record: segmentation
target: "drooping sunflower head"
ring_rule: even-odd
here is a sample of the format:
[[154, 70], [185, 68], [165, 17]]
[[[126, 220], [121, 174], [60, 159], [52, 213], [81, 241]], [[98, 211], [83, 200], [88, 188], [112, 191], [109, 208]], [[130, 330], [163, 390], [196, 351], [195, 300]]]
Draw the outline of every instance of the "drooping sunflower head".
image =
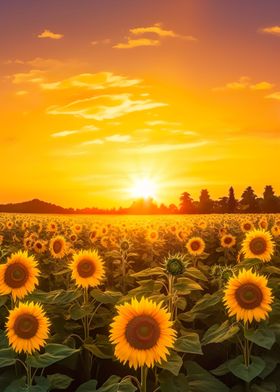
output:
[[251, 323], [254, 319], [258, 322], [263, 319], [267, 318], [268, 314], [271, 310], [271, 304], [273, 300], [271, 289], [267, 287], [267, 278], [261, 275], [258, 275], [250, 270], [243, 270], [239, 272], [238, 276], [234, 276], [229, 280], [225, 290], [223, 300], [230, 316], [236, 316], [237, 320], [242, 320], [246, 323], [247, 322]]
[[166, 360], [169, 353], [169, 349], [172, 348], [175, 340], [176, 332], [172, 327], [171, 316], [161, 305], [142, 297], [140, 301], [136, 299], [132, 299], [130, 303], [127, 302], [122, 305], [117, 306], [118, 315], [115, 316], [111, 325], [110, 336], [110, 340], [115, 346], [115, 356], [124, 364], [128, 362], [129, 366], [136, 368], [146, 365], [149, 367], [153, 367], [155, 363], [161, 363], [162, 360]]
[[49, 330], [50, 322], [40, 304], [32, 303], [21, 303], [16, 307], [10, 311], [6, 325], [6, 331], [9, 343], [12, 346], [13, 350], [19, 353], [23, 352], [26, 353], [31, 354], [36, 350], [38, 350], [45, 345], [49, 335]]
[[267, 262], [271, 260], [271, 256], [273, 255], [275, 245], [269, 232], [262, 230], [254, 230], [246, 234], [246, 237], [242, 243], [242, 249], [241, 249], [244, 254], [245, 258], [257, 258], [263, 261], [263, 262]]
[[204, 240], [200, 237], [193, 237], [189, 239], [186, 245], [186, 247], [188, 251], [191, 255], [196, 256], [203, 254], [203, 253], [205, 249], [205, 244]]
[[67, 245], [66, 241], [64, 237], [60, 235], [57, 235], [50, 240], [49, 249], [51, 254], [53, 258], [58, 259], [63, 258], [65, 255], [67, 251]]
[[11, 294], [14, 300], [18, 298], [21, 299], [27, 294], [33, 291], [35, 287], [38, 283], [39, 269], [37, 267], [37, 263], [32, 256], [28, 256], [27, 252], [20, 251], [10, 256], [5, 264], [0, 265], [0, 294], [2, 295]]
[[120, 244], [120, 249], [125, 252], [128, 251], [131, 245], [129, 241], [125, 239], [121, 241]]
[[173, 255], [169, 255], [164, 261], [164, 267], [167, 273], [174, 276], [182, 275], [184, 272], [186, 268], [186, 263], [185, 258], [183, 254], [177, 254]]
[[234, 246], [236, 243], [236, 239], [233, 235], [229, 234], [224, 234], [221, 238], [220, 242], [222, 247], [226, 248], [230, 248]]
[[105, 272], [104, 263], [102, 259], [99, 255], [96, 250], [85, 251], [87, 250], [83, 250], [73, 255], [73, 260], [70, 264], [70, 268], [72, 272], [72, 279], [75, 280], [77, 286], [86, 288], [90, 287], [94, 287], [100, 284], [105, 276]]

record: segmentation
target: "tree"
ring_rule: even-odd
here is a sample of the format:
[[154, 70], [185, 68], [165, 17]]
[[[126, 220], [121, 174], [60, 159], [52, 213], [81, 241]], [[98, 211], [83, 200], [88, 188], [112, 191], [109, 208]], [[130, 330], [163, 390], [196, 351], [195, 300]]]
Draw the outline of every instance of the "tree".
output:
[[200, 194], [199, 203], [199, 212], [202, 213], [211, 213], [213, 208], [213, 200], [211, 200], [209, 193], [207, 189], [202, 189]]
[[194, 211], [194, 209], [193, 200], [188, 192], [183, 192], [180, 197], [180, 202], [179, 209], [180, 213], [184, 214], [189, 213], [193, 213]]
[[251, 186], [248, 186], [244, 191], [242, 194], [240, 202], [240, 204], [243, 208], [244, 212], [258, 212], [258, 208], [257, 197], [254, 191]]
[[263, 199], [261, 203], [261, 209], [265, 212], [270, 213], [277, 212], [279, 208], [279, 200], [275, 195], [275, 193], [272, 186], [271, 185], [267, 185], [264, 190], [263, 197]]
[[229, 189], [229, 194], [227, 202], [227, 212], [230, 213], [234, 213], [236, 211], [238, 202], [236, 198], [235, 197], [234, 190], [232, 186]]

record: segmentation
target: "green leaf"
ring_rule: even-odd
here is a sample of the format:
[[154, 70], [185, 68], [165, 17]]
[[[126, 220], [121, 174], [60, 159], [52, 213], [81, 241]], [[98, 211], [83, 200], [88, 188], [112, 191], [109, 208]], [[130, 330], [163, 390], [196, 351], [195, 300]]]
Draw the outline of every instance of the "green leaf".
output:
[[59, 389], [63, 390], [69, 387], [73, 380], [74, 379], [66, 375], [58, 373], [54, 373], [56, 374], [48, 375], [47, 378], [50, 383], [51, 389]]
[[95, 380], [90, 380], [86, 382], [79, 386], [75, 392], [94, 392], [96, 391], [97, 381]]
[[13, 365], [16, 363], [16, 359], [15, 352], [10, 348], [4, 348], [0, 350], [0, 368]]
[[274, 383], [268, 382], [264, 382], [259, 385], [257, 385], [255, 384], [251, 386], [251, 391], [254, 392], [277, 392], [277, 387]]
[[187, 361], [185, 364], [187, 371], [187, 378], [190, 392], [228, 392], [229, 388], [219, 380], [217, 379], [211, 374], [196, 363], [192, 361]]
[[187, 378], [184, 374], [180, 374], [177, 376], [172, 375], [167, 371], [162, 371], [159, 376], [160, 390], [162, 392], [183, 392], [181, 391], [187, 392], [189, 391]]
[[92, 353], [95, 357], [103, 359], [107, 359], [112, 358], [112, 353], [108, 354], [102, 351], [101, 350], [97, 345], [92, 343], [93, 344], [84, 344], [83, 347]]
[[194, 267], [187, 267], [185, 274], [190, 277], [193, 278], [195, 278], [199, 280], [206, 281], [207, 283], [208, 279], [199, 269], [198, 269]]
[[201, 355], [203, 354], [198, 334], [194, 332], [184, 332], [184, 335], [180, 337], [175, 341], [174, 348], [176, 351], [195, 354], [199, 354]]
[[163, 275], [163, 269], [160, 267], [153, 267], [155, 268], [151, 268], [145, 269], [141, 271], [131, 274], [131, 276], [135, 278], [144, 277], [155, 275]]
[[178, 317], [179, 319], [190, 322], [198, 318], [204, 319], [208, 317], [215, 308], [221, 301], [221, 293], [218, 291], [212, 294], [206, 294], [199, 300], [196, 303], [193, 307], [189, 312], [179, 314]]
[[74, 301], [82, 296], [82, 291], [80, 290], [56, 290], [48, 292], [40, 291], [41, 290], [37, 290], [33, 292], [34, 293], [28, 295], [27, 299], [31, 301], [37, 301], [44, 304], [53, 305], [65, 305], [70, 303]]
[[206, 345], [212, 343], [220, 343], [231, 338], [236, 335], [239, 331], [239, 328], [237, 324], [231, 325], [230, 324], [228, 320], [221, 324], [222, 325], [215, 324], [208, 329], [205, 333], [201, 341], [202, 345]]
[[92, 297], [97, 301], [104, 304], [114, 304], [124, 295], [120, 292], [112, 291], [106, 291], [104, 292], [98, 289], [92, 289], [90, 293], [91, 297]]
[[176, 352], [172, 351], [171, 351], [169, 357], [168, 355], [167, 361], [162, 362], [161, 364], [157, 364], [157, 367], [167, 370], [176, 376], [178, 375], [182, 366], [183, 362], [181, 356], [179, 356]]
[[244, 364], [244, 360], [242, 355], [239, 356], [232, 360], [228, 361], [228, 367], [231, 372], [232, 373], [238, 378], [246, 382], [249, 382], [261, 374], [265, 367], [265, 363], [260, 357], [252, 356], [251, 357], [251, 362], [249, 366], [248, 367]]
[[81, 351], [78, 349], [73, 349], [65, 345], [59, 344], [48, 344], [45, 348], [45, 352], [42, 354], [36, 352], [31, 356], [28, 357], [26, 361], [33, 367], [36, 368], [44, 368], [49, 366], [66, 358], [71, 356], [71, 355], [79, 353]]
[[245, 333], [245, 337], [250, 341], [261, 347], [265, 348], [269, 350], [273, 345], [275, 343], [276, 339], [274, 331], [268, 328], [269, 327], [263, 327], [263, 326], [256, 329], [251, 329], [246, 331]]
[[188, 294], [189, 291], [198, 290], [203, 290], [201, 286], [195, 281], [191, 279], [186, 277], [181, 277], [183, 278], [178, 278], [176, 283], [174, 285], [174, 290], [176, 290], [178, 294]]

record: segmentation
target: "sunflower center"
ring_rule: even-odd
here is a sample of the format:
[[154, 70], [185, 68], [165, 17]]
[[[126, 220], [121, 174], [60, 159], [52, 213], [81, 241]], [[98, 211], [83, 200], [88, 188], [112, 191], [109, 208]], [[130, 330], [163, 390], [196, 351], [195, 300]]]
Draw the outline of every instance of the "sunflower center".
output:
[[30, 339], [35, 336], [37, 332], [39, 327], [39, 323], [36, 317], [30, 314], [20, 314], [16, 319], [14, 324], [14, 328], [15, 334], [19, 337], [23, 339]]
[[263, 297], [263, 296], [262, 292], [260, 288], [254, 284], [244, 284], [237, 289], [236, 294], [236, 299], [238, 303], [242, 308], [247, 309], [253, 309], [257, 307], [261, 304]]
[[249, 247], [252, 253], [256, 255], [260, 255], [264, 253], [266, 251], [267, 247], [266, 241], [262, 238], [260, 237], [256, 237], [258, 238], [253, 238], [250, 242]]
[[251, 226], [251, 224], [249, 223], [245, 223], [244, 226], [245, 231], [246, 230], [250, 230]]
[[133, 348], [143, 350], [149, 349], [155, 346], [160, 336], [160, 328], [156, 320], [150, 316], [142, 315], [135, 317], [127, 323], [125, 334], [127, 341]]
[[95, 271], [95, 266], [91, 260], [86, 259], [82, 259], [78, 264], [77, 266], [77, 270], [79, 274], [82, 278], [87, 278], [93, 275]]
[[224, 239], [224, 243], [228, 245], [231, 244], [232, 240], [232, 238], [228, 236], [229, 237], [225, 237]]
[[53, 245], [53, 249], [56, 254], [58, 254], [62, 249], [62, 245], [61, 241], [57, 240], [58, 241], [54, 241]]
[[193, 251], [197, 251], [200, 247], [200, 245], [199, 241], [194, 240], [196, 241], [191, 242], [191, 248]]
[[5, 271], [4, 280], [7, 285], [12, 288], [19, 288], [23, 286], [27, 281], [29, 276], [28, 269], [22, 264], [18, 262], [19, 263], [10, 264]]
[[40, 249], [42, 248], [42, 244], [41, 243], [37, 243], [36, 246], [39, 250]]

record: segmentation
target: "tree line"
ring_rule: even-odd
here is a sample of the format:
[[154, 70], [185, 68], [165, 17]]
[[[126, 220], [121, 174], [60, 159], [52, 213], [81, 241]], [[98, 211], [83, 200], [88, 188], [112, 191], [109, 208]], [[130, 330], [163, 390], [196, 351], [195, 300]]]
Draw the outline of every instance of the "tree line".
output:
[[159, 205], [151, 198], [145, 199], [137, 199], [127, 208], [120, 207], [118, 208], [104, 209], [93, 207], [80, 209], [66, 208], [49, 203], [36, 199], [22, 203], [8, 204], [4, 204], [0, 205], [0, 212], [27, 213], [46, 213], [69, 214], [109, 214], [113, 215], [138, 214], [198, 214], [221, 213], [280, 213], [280, 196], [275, 195], [274, 188], [270, 185], [266, 185], [262, 197], [258, 197], [252, 187], [248, 186], [244, 191], [239, 200], [235, 197], [235, 193], [232, 185], [229, 189], [227, 196], [223, 196], [216, 200], [212, 199], [207, 189], [202, 189], [200, 193], [199, 200], [193, 200], [189, 192], [183, 192], [180, 196], [178, 205], [172, 204], [167, 206], [163, 203]]

